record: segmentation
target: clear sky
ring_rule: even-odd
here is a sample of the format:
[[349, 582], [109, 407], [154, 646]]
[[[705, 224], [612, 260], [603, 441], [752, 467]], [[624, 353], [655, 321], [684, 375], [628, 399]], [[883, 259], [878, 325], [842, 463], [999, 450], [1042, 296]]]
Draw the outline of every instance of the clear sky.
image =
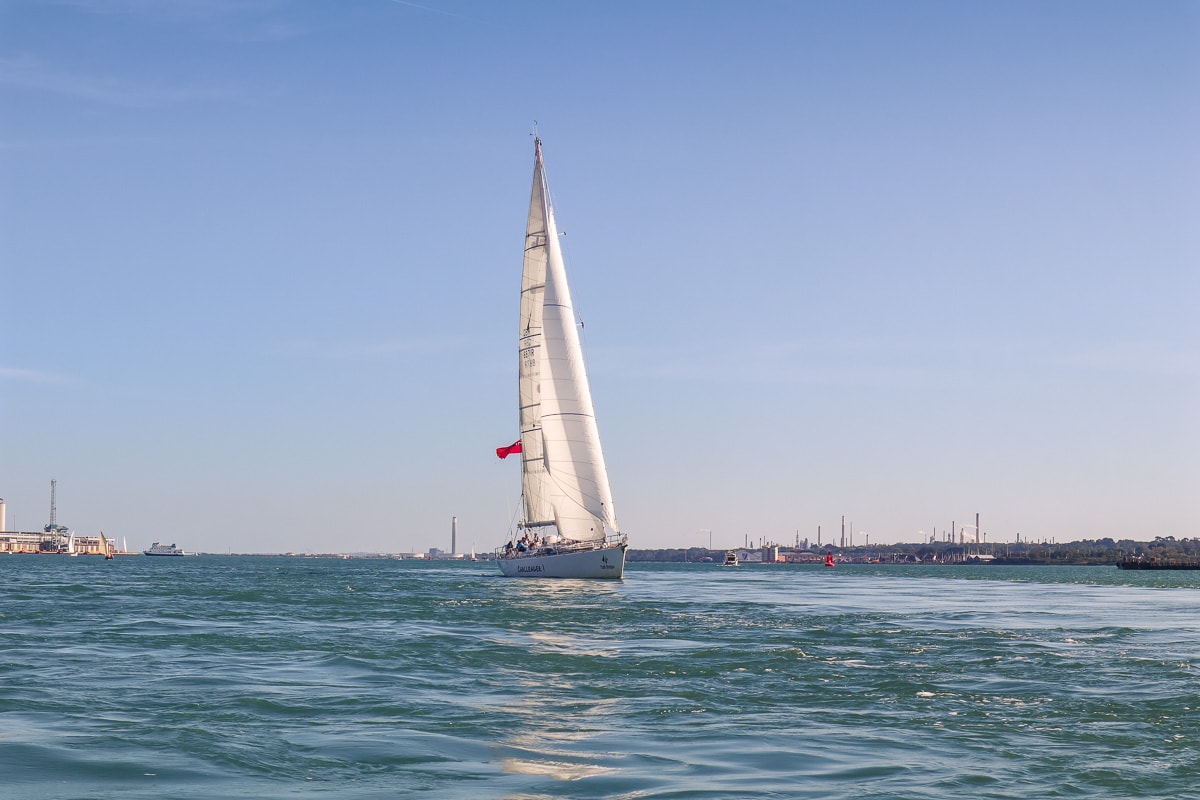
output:
[[7, 500], [9, 528], [38, 529], [48, 521], [50, 478], [58, 478], [58, 521], [86, 535], [101, 530], [139, 548], [161, 539], [198, 551], [406, 551], [449, 546], [450, 517], [459, 517], [459, 550], [501, 545], [519, 506], [519, 464], [493, 452], [517, 438], [516, 334], [522, 248], [537, 120], [579, 314], [618, 517], [635, 548], [733, 544], [837, 537], [845, 514], [859, 542], [917, 541], [980, 515], [987, 540], [1200, 537], [1200, 10], [1196, 2], [802, 2], [798, 0], [506, 2], [474, 0], [174, 0], [3, 0], [0, 4], [0, 496]]

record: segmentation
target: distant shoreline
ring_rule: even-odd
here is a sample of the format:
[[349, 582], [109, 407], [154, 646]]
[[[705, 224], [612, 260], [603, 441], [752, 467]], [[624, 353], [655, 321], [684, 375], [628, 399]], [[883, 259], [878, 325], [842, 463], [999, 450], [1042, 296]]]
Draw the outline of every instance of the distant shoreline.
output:
[[[978, 565], [1007, 566], [1114, 566], [1121, 562], [1137, 562], [1145, 565], [1136, 568], [1154, 569], [1156, 564], [1200, 563], [1200, 538], [1159, 537], [1152, 541], [1114, 540], [1085, 540], [1063, 543], [1001, 543], [981, 544], [940, 542], [921, 544], [905, 543], [892, 545], [841, 547], [825, 544], [801, 548], [770, 545], [761, 547], [628, 549], [627, 560], [632, 563], [722, 563], [728, 550], [736, 552], [741, 563], [748, 565], [823, 565], [829, 553], [837, 564], [945, 566]], [[362, 551], [321, 553], [293, 552], [258, 553], [198, 552], [188, 556], [285, 558], [294, 559], [361, 559], [482, 563], [489, 561], [491, 554], [453, 554], [436, 550], [427, 553]], [[70, 554], [9, 551], [8, 555], [66, 555]], [[142, 552], [122, 552], [114, 555], [142, 557]]]
[[[835, 562], [848, 564], [1044, 566], [1052, 565], [1111, 566], [1129, 559], [1167, 562], [1200, 560], [1200, 538], [1159, 537], [1151, 541], [1099, 539], [1059, 543], [965, 543], [937, 542], [920, 544], [904, 543], [891, 545], [840, 547], [830, 544], [811, 545], [799, 548], [775, 545], [727, 548], [737, 553], [740, 561], [747, 564], [797, 563], [802, 564], [823, 564], [827, 554], [832, 554]], [[697, 547], [682, 549], [628, 549], [628, 562], [721, 562], [727, 550]]]

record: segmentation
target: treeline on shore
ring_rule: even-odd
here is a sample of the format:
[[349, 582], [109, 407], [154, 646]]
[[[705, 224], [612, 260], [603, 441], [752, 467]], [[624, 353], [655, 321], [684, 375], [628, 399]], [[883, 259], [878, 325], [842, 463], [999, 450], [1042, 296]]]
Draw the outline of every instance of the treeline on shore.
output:
[[[1200, 537], [1179, 539], [1167, 536], [1157, 537], [1152, 541], [1116, 540], [1109, 538], [1061, 543], [1025, 543], [960, 544], [946, 542], [861, 546], [841, 548], [831, 544], [810, 547], [808, 551], [779, 545], [780, 556], [790, 559], [801, 553], [821, 554], [832, 552], [839, 560], [887, 563], [956, 563], [984, 561], [991, 564], [1024, 565], [1111, 565], [1125, 558], [1173, 560], [1200, 560]], [[693, 547], [676, 549], [628, 549], [628, 561], [649, 562], [722, 562], [726, 551]], [[739, 551], [759, 552], [763, 548], [732, 548]]]

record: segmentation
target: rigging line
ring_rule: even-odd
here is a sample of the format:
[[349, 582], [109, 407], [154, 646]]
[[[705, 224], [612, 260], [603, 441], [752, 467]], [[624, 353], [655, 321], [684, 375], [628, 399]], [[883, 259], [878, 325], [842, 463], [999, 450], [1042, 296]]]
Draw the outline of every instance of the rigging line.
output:
[[[597, 517], [580, 500], [576, 500], [559, 481], [553, 471], [546, 469], [543, 474], [548, 475], [551, 480], [559, 491], [559, 495], [563, 497], [590, 516]], [[608, 508], [598, 495], [592, 494], [585, 494], [579, 486], [581, 500], [592, 500], [605, 509], [605, 515], [599, 518], [602, 523], [606, 523], [616, 531], [616, 523], [608, 518], [610, 512]], [[546, 459], [543, 455], [543, 465]]]
[[[516, 508], [510, 511], [509, 518], [510, 518], [509, 527], [510, 536], [515, 537], [515, 532], [517, 528], [517, 522], [523, 511], [524, 507], [524, 489], [520, 493], [519, 500]], [[506, 494], [506, 504], [508, 501], [508, 497]]]
[[[550, 183], [545, 165], [542, 166], [544, 196], [544, 204], [548, 213], [554, 217], [556, 224], [558, 215], [556, 211], [557, 207], [556, 196], [550, 189]], [[558, 230], [560, 243], [559, 250], [565, 272], [569, 274], [575, 274], [575, 269], [569, 253], [562, 245], [561, 241], [567, 234], [565, 229]], [[585, 330], [581, 315], [578, 310], [578, 285], [572, 285], [572, 296], [573, 306], [571, 310], [575, 318], [575, 324], [581, 332]], [[585, 368], [589, 362], [586, 344], [581, 336], [581, 346]], [[549, 240], [545, 230], [543, 230], [544, 245], [548, 246]], [[566, 307], [562, 304], [546, 304], [561, 307]]]
[[586, 330], [583, 324], [581, 316], [578, 315], [578, 311], [576, 311], [578, 322], [578, 336], [584, 369], [586, 374], [590, 374], [590, 360], [588, 352], [587, 337]]
[[510, 501], [510, 497], [506, 491], [505, 496], [506, 509], [508, 513], [509, 521], [508, 525], [510, 538], [514, 535], [517, 517], [523, 507], [523, 497], [524, 493], [522, 489], [520, 500], [516, 510], [514, 510]]
[[[574, 323], [578, 331], [585, 370], [590, 361], [588, 354], [586, 330], [579, 308], [580, 304], [578, 292], [578, 285], [570, 285], [572, 304], [571, 309], [574, 319]], [[573, 274], [575, 269], [569, 265], [567, 255], [564, 250], [561, 254], [564, 262], [564, 271], [569, 271]], [[551, 303], [543, 306], [555, 306], [561, 308], [566, 308], [566, 304], [558, 303]]]

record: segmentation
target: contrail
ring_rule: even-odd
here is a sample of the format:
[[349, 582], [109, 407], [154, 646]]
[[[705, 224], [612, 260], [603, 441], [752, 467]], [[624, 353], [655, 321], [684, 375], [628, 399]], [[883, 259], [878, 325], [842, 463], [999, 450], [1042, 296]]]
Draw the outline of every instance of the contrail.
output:
[[462, 15], [433, 8], [404, 0], [390, 0], [397, 4], [414, 8], [420, 10], [457, 18], [463, 18]]

